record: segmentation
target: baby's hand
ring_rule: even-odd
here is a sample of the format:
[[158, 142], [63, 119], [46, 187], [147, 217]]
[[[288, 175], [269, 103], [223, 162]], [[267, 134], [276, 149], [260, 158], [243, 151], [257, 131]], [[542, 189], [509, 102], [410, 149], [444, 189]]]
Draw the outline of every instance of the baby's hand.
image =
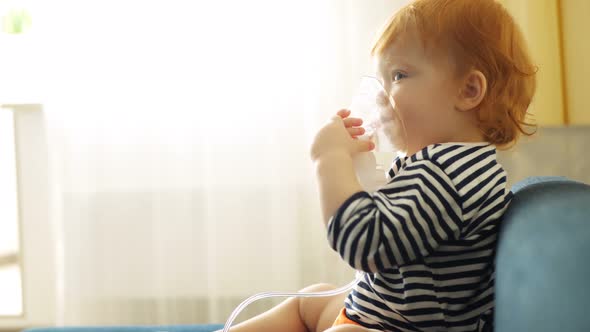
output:
[[371, 151], [374, 147], [373, 142], [357, 140], [355, 136], [363, 134], [365, 130], [354, 126], [362, 124], [362, 120], [354, 118], [346, 118], [351, 112], [347, 110], [341, 110], [332, 118], [330, 122], [326, 125], [317, 133], [311, 148], [311, 157], [314, 162], [324, 157], [340, 155], [347, 155], [351, 156], [357, 153]]
[[351, 112], [347, 109], [343, 109], [339, 111], [338, 110], [337, 115], [343, 119], [344, 124], [351, 137], [355, 138], [364, 134], [365, 133], [365, 129], [361, 127], [363, 120], [359, 118], [348, 118]]

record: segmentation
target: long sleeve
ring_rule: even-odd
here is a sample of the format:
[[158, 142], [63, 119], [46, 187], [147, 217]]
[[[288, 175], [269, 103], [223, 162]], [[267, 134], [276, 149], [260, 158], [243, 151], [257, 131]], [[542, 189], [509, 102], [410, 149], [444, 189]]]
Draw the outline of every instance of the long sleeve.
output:
[[445, 241], [457, 238], [461, 231], [463, 217], [461, 199], [450, 177], [432, 160], [419, 160], [404, 168], [384, 187], [374, 193], [360, 192], [353, 195], [342, 204], [330, 220], [328, 226], [328, 239], [331, 246], [349, 265], [356, 269], [374, 273], [412, 262], [428, 255]]

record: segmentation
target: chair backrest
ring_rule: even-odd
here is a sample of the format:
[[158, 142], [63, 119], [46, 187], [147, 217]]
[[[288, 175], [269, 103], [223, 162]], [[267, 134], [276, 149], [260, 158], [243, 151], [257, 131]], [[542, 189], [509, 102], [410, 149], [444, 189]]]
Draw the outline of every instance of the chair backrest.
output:
[[577, 182], [558, 177], [533, 177], [513, 185], [514, 199], [505, 215], [499, 238], [496, 260], [496, 282], [495, 331], [590, 331], [590, 186]]

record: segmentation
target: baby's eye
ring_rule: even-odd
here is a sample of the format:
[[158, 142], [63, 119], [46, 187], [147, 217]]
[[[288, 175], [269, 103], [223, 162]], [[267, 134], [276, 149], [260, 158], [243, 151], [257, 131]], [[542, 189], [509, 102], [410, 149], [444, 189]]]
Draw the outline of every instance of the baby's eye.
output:
[[392, 79], [394, 82], [402, 79], [403, 78], [407, 77], [407, 75], [401, 72], [397, 71], [396, 71], [392, 73]]

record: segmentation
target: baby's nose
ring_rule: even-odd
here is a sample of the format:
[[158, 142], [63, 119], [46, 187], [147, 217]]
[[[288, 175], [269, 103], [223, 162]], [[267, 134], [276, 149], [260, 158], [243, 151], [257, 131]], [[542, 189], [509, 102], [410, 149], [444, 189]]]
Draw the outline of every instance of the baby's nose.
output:
[[388, 101], [388, 97], [386, 96], [385, 92], [379, 92], [376, 97], [376, 102], [378, 106], [382, 107], [387, 105]]
[[393, 106], [390, 101], [389, 96], [384, 92], [379, 92], [376, 97], [376, 103], [380, 109], [389, 109], [393, 107]]

